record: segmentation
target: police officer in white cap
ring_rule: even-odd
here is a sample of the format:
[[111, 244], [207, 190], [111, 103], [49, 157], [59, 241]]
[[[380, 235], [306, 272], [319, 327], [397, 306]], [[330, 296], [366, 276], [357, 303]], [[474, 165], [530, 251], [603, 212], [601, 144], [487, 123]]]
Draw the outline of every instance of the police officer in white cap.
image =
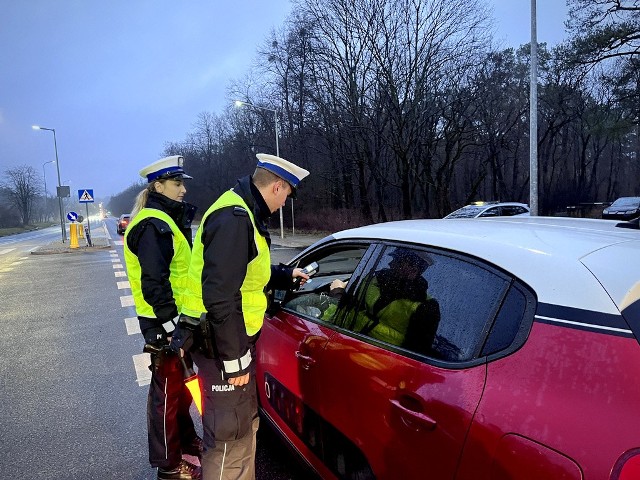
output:
[[[191, 256], [191, 224], [196, 208], [182, 200], [186, 192], [184, 180], [190, 178], [183, 169], [183, 156], [175, 155], [161, 159], [142, 169], [140, 174], [149, 184], [137, 197], [124, 238], [125, 261], [140, 327], [146, 343], [145, 350], [151, 353], [152, 373], [147, 406], [149, 457], [151, 465], [158, 468], [157, 478], [161, 480], [187, 480], [201, 478], [200, 468], [182, 459], [184, 454], [201, 456], [202, 440], [197, 436], [189, 410], [192, 398], [183, 381], [183, 369], [180, 359], [168, 346], [176, 318], [183, 303], [185, 285]], [[192, 363], [188, 355], [184, 361]]]
[[[258, 153], [258, 165], [253, 175], [241, 178], [234, 188], [224, 193], [204, 214], [195, 237], [184, 306], [178, 328], [172, 340], [172, 348], [191, 349], [204, 390], [203, 423], [205, 450], [202, 457], [203, 478], [208, 480], [255, 479], [255, 451], [258, 420], [255, 369], [255, 344], [261, 329], [267, 303], [265, 291], [270, 288], [286, 289], [294, 286], [293, 279], [300, 276], [302, 284], [309, 277], [298, 268], [271, 265], [269, 252], [270, 238], [265, 222], [276, 211], [285, 204], [287, 197], [294, 195], [299, 183], [310, 172], [280, 157]], [[189, 330], [186, 325], [197, 323], [202, 318], [204, 328]], [[200, 347], [192, 350], [193, 342]]]

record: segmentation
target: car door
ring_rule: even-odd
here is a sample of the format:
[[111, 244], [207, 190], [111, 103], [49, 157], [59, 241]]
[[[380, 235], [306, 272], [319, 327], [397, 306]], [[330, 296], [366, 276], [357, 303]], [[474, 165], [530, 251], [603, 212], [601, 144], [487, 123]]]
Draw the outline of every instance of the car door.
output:
[[[381, 253], [377, 262], [372, 262], [353, 292], [351, 305], [340, 311], [335, 322], [336, 331], [329, 339], [317, 368], [321, 385], [331, 385], [323, 390], [322, 405], [319, 412], [326, 423], [349, 440], [349, 445], [357, 446], [371, 471], [370, 478], [365, 467], [358, 471], [358, 456], [346, 451], [331, 469], [341, 478], [413, 479], [422, 478], [453, 479], [475, 410], [482, 396], [486, 375], [486, 361], [479, 356], [487, 332], [497, 313], [509, 287], [509, 279], [477, 262], [443, 252], [425, 251], [406, 246], [388, 245]], [[430, 305], [422, 310], [420, 320], [437, 323], [436, 328], [415, 328], [398, 320], [402, 308], [396, 307], [390, 320], [396, 333], [388, 336], [383, 329], [376, 328], [390, 319], [368, 322], [376, 313], [392, 307], [388, 300], [380, 301], [382, 294], [370, 295], [371, 286], [394, 261], [394, 254], [400, 249], [414, 250], [428, 266], [422, 274], [421, 288], [426, 288], [425, 302]], [[407, 292], [415, 289], [405, 282], [396, 289]], [[401, 271], [388, 277], [402, 277]], [[414, 294], [410, 301], [417, 302], [419, 298]], [[421, 310], [410, 307], [415, 313]]]
[[[337, 310], [337, 300], [328, 297], [330, 283], [335, 279], [354, 280], [361, 269], [357, 266], [370, 257], [370, 243], [352, 243], [336, 242], [309, 252], [294, 264], [304, 266], [312, 262], [318, 262], [317, 274], [296, 292], [275, 291], [272, 296], [272, 304], [268, 310], [257, 347], [257, 373], [260, 404], [264, 411], [302, 454], [309, 458], [314, 455], [322, 458], [322, 453], [318, 451], [319, 444], [316, 438], [319, 421], [318, 413], [324, 400], [324, 395], [328, 386], [324, 377], [323, 352], [329, 338], [334, 333], [329, 320]], [[322, 473], [317, 464], [313, 465]]]

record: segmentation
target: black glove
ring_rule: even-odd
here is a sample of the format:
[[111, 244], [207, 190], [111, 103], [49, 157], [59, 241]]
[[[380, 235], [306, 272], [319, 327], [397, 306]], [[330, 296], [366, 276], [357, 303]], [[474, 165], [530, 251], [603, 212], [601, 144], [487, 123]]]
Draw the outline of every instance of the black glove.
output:
[[142, 331], [145, 341], [145, 343], [160, 347], [167, 345], [167, 334], [162, 326], [148, 328]]
[[187, 352], [191, 350], [194, 342], [193, 333], [193, 329], [189, 328], [182, 320], [182, 316], [180, 320], [172, 334], [172, 339], [170, 345], [170, 347], [173, 351], [178, 352], [180, 348]]

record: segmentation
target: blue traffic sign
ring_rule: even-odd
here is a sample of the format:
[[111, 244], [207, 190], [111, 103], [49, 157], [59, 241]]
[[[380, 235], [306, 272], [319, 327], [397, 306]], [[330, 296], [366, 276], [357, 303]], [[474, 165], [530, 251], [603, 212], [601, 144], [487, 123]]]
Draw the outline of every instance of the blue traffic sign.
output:
[[78, 217], [78, 215], [76, 212], [70, 211], [72, 212], [68, 212], [67, 217], [68, 220], [73, 222], [77, 221]]
[[78, 190], [78, 193], [79, 203], [92, 203], [94, 202], [93, 189], [81, 189], [83, 190]]

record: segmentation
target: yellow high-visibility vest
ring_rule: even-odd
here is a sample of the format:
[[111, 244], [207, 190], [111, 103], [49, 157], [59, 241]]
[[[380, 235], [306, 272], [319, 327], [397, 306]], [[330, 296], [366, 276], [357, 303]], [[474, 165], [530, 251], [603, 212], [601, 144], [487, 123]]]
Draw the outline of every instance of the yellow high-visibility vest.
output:
[[171, 217], [163, 211], [152, 208], [143, 208], [134, 218], [127, 228], [124, 237], [124, 253], [128, 276], [137, 315], [143, 317], [156, 318], [153, 307], [144, 300], [141, 287], [141, 268], [138, 257], [128, 248], [127, 240], [129, 234], [135, 226], [143, 220], [149, 218], [157, 218], [168, 224], [173, 234], [173, 244], [174, 254], [170, 264], [170, 274], [169, 278], [176, 306], [179, 312], [183, 304], [187, 281], [187, 277], [191, 256], [191, 249], [188, 241]]
[[219, 197], [217, 201], [205, 212], [195, 236], [194, 244], [187, 282], [187, 290], [184, 304], [181, 312], [192, 317], [198, 318], [206, 311], [202, 297], [202, 285], [201, 280], [204, 263], [202, 238], [202, 228], [210, 214], [217, 210], [232, 206], [240, 207], [247, 211], [254, 230], [254, 239], [258, 255], [248, 263], [246, 275], [240, 289], [242, 300], [242, 309], [247, 335], [253, 336], [261, 329], [267, 305], [267, 300], [264, 290], [270, 278], [271, 272], [271, 264], [269, 248], [266, 238], [261, 235], [257, 229], [252, 211], [240, 196], [231, 189]]

